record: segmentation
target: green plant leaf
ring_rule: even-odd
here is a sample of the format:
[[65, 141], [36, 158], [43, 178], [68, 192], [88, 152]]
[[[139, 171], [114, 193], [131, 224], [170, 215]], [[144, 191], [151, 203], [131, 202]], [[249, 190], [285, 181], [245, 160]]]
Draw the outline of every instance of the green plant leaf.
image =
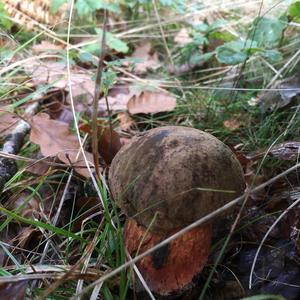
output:
[[114, 61], [107, 62], [107, 66], [110, 67], [121, 66], [125, 63], [132, 64], [132, 65], [143, 62], [143, 59], [139, 58], [135, 58], [127, 57], [128, 58], [114, 60]]
[[[106, 45], [111, 49], [115, 50], [120, 53], [127, 53], [129, 49], [126, 43], [121, 40], [117, 38], [112, 34], [108, 32], [106, 32]], [[100, 40], [96, 41], [94, 43], [87, 45], [82, 48], [85, 52], [91, 53], [98, 56], [100, 53], [100, 42], [101, 41], [102, 37], [102, 30], [100, 29], [96, 29], [96, 33], [100, 34]]]
[[122, 53], [127, 53], [129, 49], [127, 44], [121, 40], [117, 38], [112, 34], [108, 32], [107, 33], [107, 43], [108, 47]]
[[119, 6], [116, 4], [108, 3], [107, 1], [103, 0], [96, 0], [98, 1], [92, 0], [77, 0], [76, 3], [76, 9], [78, 13], [79, 16], [81, 17], [94, 13], [96, 10], [101, 9], [105, 9], [114, 12], [118, 12], [119, 10]]
[[160, 4], [163, 6], [171, 7], [172, 8], [179, 13], [184, 13], [186, 5], [186, 0], [159, 0]]
[[23, 223], [48, 230], [59, 235], [61, 235], [65, 236], [69, 238], [73, 238], [74, 240], [78, 240], [84, 242], [84, 239], [77, 235], [62, 228], [56, 227], [50, 224], [44, 223], [40, 221], [35, 220], [28, 218], [23, 217], [19, 215], [14, 212], [9, 210], [2, 207], [0, 207], [0, 212], [4, 213], [3, 214], [13, 218], [14, 219]]
[[117, 73], [111, 70], [109, 70], [102, 73], [102, 89], [104, 93], [104, 95], [107, 95], [110, 88], [112, 88], [115, 83], [116, 83], [117, 79]]
[[55, 15], [61, 6], [69, 0], [52, 0], [51, 4], [50, 11], [52, 15]]
[[209, 38], [214, 39], [223, 40], [221, 41], [229, 42], [234, 40], [237, 38], [234, 35], [229, 32], [225, 31], [215, 31], [209, 34]]
[[199, 64], [207, 61], [216, 53], [212, 52], [207, 52], [209, 53], [200, 54], [202, 53], [193, 53], [190, 58], [189, 61], [190, 65], [199, 65]]
[[269, 61], [273, 63], [278, 62], [282, 60], [282, 54], [277, 50], [265, 50], [260, 52], [260, 55], [267, 59]]
[[173, 0], [160, 0], [161, 5], [166, 6], [171, 6], [173, 4]]
[[299, 21], [300, 19], [300, 1], [298, 1], [296, 2], [291, 4], [288, 9], [288, 15], [291, 16], [293, 20]]
[[4, 7], [4, 3], [0, 1], [0, 26], [4, 27], [6, 30], [10, 30], [10, 29], [12, 26], [12, 22], [9, 20], [8, 15]]
[[0, 276], [10, 276], [13, 275], [4, 269], [5, 268], [0, 268]]
[[247, 59], [247, 55], [246, 52], [242, 51], [238, 52], [235, 51], [231, 48], [226, 46], [222, 46], [217, 48], [216, 56], [218, 61], [229, 65], [235, 65], [243, 62]]
[[192, 43], [198, 47], [199, 46], [206, 44], [208, 44], [208, 39], [203, 35], [197, 32], [195, 33], [193, 33], [193, 39]]
[[193, 26], [195, 30], [203, 32], [205, 32], [209, 29], [209, 25], [205, 23], [199, 23], [197, 24], [196, 24]]
[[[82, 50], [86, 53], [95, 54], [93, 55], [99, 56], [100, 52], [100, 43], [101, 42], [97, 41], [91, 44], [86, 45], [82, 47]], [[87, 56], [87, 54], [85, 54], [85, 59]]]
[[217, 58], [219, 62], [224, 63], [230, 65], [235, 65], [244, 62], [248, 57], [250, 55], [258, 51], [259, 50], [257, 47], [257, 43], [254, 41], [246, 40], [248, 41], [236, 40], [238, 41], [234, 41], [223, 44], [223, 45], [216, 48], [216, 58]]
[[[127, 53], [129, 49], [127, 44], [121, 40], [115, 37], [112, 33], [108, 32], [106, 32], [106, 44], [109, 48], [118, 51], [116, 52]], [[100, 41], [102, 38], [102, 29], [96, 29], [96, 31], [100, 36]]]
[[253, 27], [250, 32], [249, 37], [254, 40], [258, 43], [258, 46], [262, 47], [271, 48], [277, 45], [281, 38], [283, 33], [283, 30], [286, 28], [287, 24], [286, 20], [282, 19], [279, 19], [263, 17], [261, 18], [256, 18], [256, 19], [253, 23]]
[[215, 30], [226, 25], [229, 22], [223, 19], [218, 19], [215, 21], [209, 26], [211, 31]]

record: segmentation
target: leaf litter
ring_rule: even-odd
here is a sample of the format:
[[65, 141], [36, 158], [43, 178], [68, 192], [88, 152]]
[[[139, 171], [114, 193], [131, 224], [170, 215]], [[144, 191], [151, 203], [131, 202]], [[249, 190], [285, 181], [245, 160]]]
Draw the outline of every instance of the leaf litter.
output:
[[163, 112], [169, 112], [174, 110], [176, 106], [176, 97], [171, 94], [167, 92], [157, 91], [143, 91], [140, 95], [134, 96], [128, 101], [127, 106], [128, 110], [130, 114], [137, 114], [142, 113], [144, 114], [151, 113], [153, 114]]
[[[87, 178], [90, 176], [85, 167], [82, 157], [78, 157], [79, 145], [77, 137], [71, 130], [73, 116], [69, 108], [70, 100], [66, 66], [63, 61], [50, 59], [46, 61], [38, 61], [24, 67], [36, 88], [42, 85], [50, 85], [63, 91], [67, 101], [51, 103], [48, 108], [43, 104], [48, 114], [41, 113], [33, 117], [30, 121], [32, 129], [30, 141], [40, 146], [42, 156], [50, 156], [53, 160], [57, 158], [69, 166], [73, 167], [76, 172]], [[150, 91], [146, 88], [141, 91], [135, 91], [134, 87], [120, 80], [114, 87], [109, 90], [107, 99], [103, 97], [99, 99], [99, 116], [107, 118], [106, 99], [113, 115], [117, 117], [119, 124], [113, 128], [128, 133], [127, 137], [136, 134], [140, 125], [136, 121], [136, 114], [154, 114], [173, 111], [176, 106], [176, 98], [169, 92], [160, 90]], [[71, 64], [71, 84], [76, 109], [85, 119], [92, 103], [95, 85], [92, 75], [95, 72]], [[261, 239], [276, 217], [265, 214], [275, 212], [268, 206], [264, 210], [259, 207], [249, 208], [244, 216], [247, 227], [249, 219], [261, 219], [245, 233], [241, 233], [241, 237], [245, 243], [249, 242], [256, 243], [257, 239]], [[137, 62], [132, 70], [133, 74], [146, 75], [148, 71], [153, 72], [161, 66], [158, 54], [149, 42], [136, 46], [131, 56]], [[114, 156], [122, 145], [122, 136], [115, 130], [111, 130], [106, 123], [100, 126], [99, 143], [99, 154], [108, 166]], [[298, 95], [299, 82], [294, 83], [281, 82], [275, 82], [275, 87], [286, 89], [286, 91], [281, 91], [277, 102], [267, 103], [262, 96], [260, 102], [272, 110], [286, 106]], [[280, 160], [294, 160], [298, 158], [299, 152], [299, 142], [293, 141], [273, 146], [268, 154]], [[257, 185], [266, 179], [262, 174], [256, 174], [255, 166], [257, 160], [241, 153], [240, 159], [243, 165], [249, 186], [253, 184]], [[94, 213], [100, 213], [97, 199], [90, 197], [79, 197], [76, 203], [76, 209], [80, 210], [86, 206], [92, 212], [83, 214], [73, 229], [76, 231], [80, 230], [85, 218], [89, 218]], [[273, 266], [271, 260], [278, 260], [282, 267], [284, 266], [284, 258], [290, 253], [288, 249], [277, 254], [276, 251], [263, 253], [261, 265], [265, 266], [265, 262]], [[253, 251], [246, 251], [242, 249], [238, 257], [235, 253], [230, 259], [239, 258], [237, 272], [243, 273], [254, 255]], [[36, 44], [32, 49], [36, 53], [44, 53], [59, 54], [63, 48], [59, 46], [44, 41], [40, 44]], [[187, 28], [183, 28], [174, 38], [174, 42], [181, 46], [191, 42]], [[244, 126], [238, 117], [223, 121], [224, 127], [231, 131], [235, 131]], [[26, 240], [35, 234], [33, 229], [28, 226], [19, 232], [24, 239], [23, 243], [19, 241], [21, 246], [27, 248]], [[27, 207], [22, 214], [27, 217], [36, 217], [39, 207], [29, 202]], [[250, 195], [251, 198], [261, 205], [267, 198], [272, 196], [269, 190], [265, 190], [261, 195]], [[5, 129], [6, 124], [14, 124], [12, 120], [19, 117], [4, 113], [2, 125], [0, 113], [0, 125]], [[281, 229], [272, 234], [268, 242], [272, 243], [282, 233]], [[92, 167], [92, 155], [87, 151], [87, 155]], [[294, 233], [293, 240], [299, 245], [299, 239]], [[258, 274], [264, 276], [264, 271], [259, 267]], [[38, 170], [39, 175], [43, 175], [46, 171]], [[299, 227], [299, 222], [294, 221], [294, 227]], [[249, 274], [241, 274], [242, 280]], [[275, 243], [275, 248], [280, 248], [280, 245]], [[278, 274], [270, 274], [276, 279]], [[260, 286], [256, 290], [265, 291]], [[234, 253], [237, 249], [228, 249]], [[288, 261], [287, 266], [291, 265]], [[9, 133], [8, 129], [5, 134]]]
[[[70, 132], [70, 128], [66, 123], [50, 119], [50, 116], [45, 113], [40, 113], [36, 115], [29, 121], [31, 125], [30, 141], [40, 146], [41, 152], [45, 157], [56, 157], [69, 166], [74, 167], [75, 171], [86, 178], [90, 177], [90, 174], [86, 166], [81, 152], [80, 151], [80, 145], [76, 135]], [[93, 161], [92, 154], [86, 151], [85, 153], [91, 168], [93, 169]]]

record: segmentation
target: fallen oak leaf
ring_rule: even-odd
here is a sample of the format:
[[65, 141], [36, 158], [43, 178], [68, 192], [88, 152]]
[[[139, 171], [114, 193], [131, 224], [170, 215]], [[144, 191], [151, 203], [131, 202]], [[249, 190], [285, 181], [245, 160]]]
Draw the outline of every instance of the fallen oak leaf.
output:
[[99, 222], [101, 221], [101, 208], [99, 204], [99, 200], [98, 197], [77, 197], [75, 201], [75, 208], [76, 212], [79, 217], [74, 220], [74, 222], [72, 226], [72, 230], [73, 232], [77, 232], [81, 230], [82, 226], [82, 225], [87, 218], [89, 218], [94, 217], [92, 218]]
[[[139, 92], [131, 90], [130, 87], [123, 85], [119, 85], [114, 87], [109, 91], [107, 98], [108, 103], [109, 107], [109, 110], [113, 112], [118, 111], [122, 111], [127, 110], [127, 104], [130, 99], [135, 95], [139, 94]], [[107, 115], [107, 111], [106, 100], [103, 96], [99, 101], [99, 105], [98, 106], [99, 112], [103, 115]]]
[[32, 46], [32, 49], [35, 53], [39, 54], [37, 53], [45, 52], [58, 53], [63, 52], [61, 51], [65, 48], [61, 45], [54, 44], [48, 41], [41, 41], [41, 43], [36, 44]]
[[26, 297], [26, 290], [28, 286], [28, 281], [26, 280], [21, 280], [23, 281], [13, 282], [4, 282], [0, 284], [0, 299], [3, 300], [24, 300]]
[[0, 111], [0, 136], [4, 136], [10, 133], [17, 124], [17, 123], [20, 119], [17, 115], [12, 113], [8, 111], [6, 111], [2, 108]]
[[76, 136], [70, 133], [70, 130], [68, 125], [62, 122], [56, 120], [52, 120], [48, 114], [44, 113], [39, 113], [30, 119], [31, 129], [30, 140], [34, 143], [40, 145], [41, 151], [44, 156], [55, 156], [59, 153], [64, 151], [67, 149], [79, 149], [79, 144]]
[[290, 141], [288, 142], [287, 142], [275, 145], [271, 148], [268, 154], [273, 157], [284, 160], [294, 160], [300, 157], [300, 142], [296, 141]]
[[240, 128], [241, 126], [241, 122], [239, 120], [235, 119], [228, 119], [230, 120], [225, 120], [223, 123], [224, 127], [231, 131], [234, 131]]
[[41, 160], [34, 163], [29, 164], [26, 168], [26, 172], [40, 176], [44, 175], [45, 173], [49, 171], [50, 166], [42, 160]]
[[[86, 165], [82, 152], [79, 153], [79, 149], [77, 150], [70, 150], [58, 153], [57, 156], [59, 159], [67, 165], [73, 168], [77, 173], [86, 178], [92, 177]], [[93, 155], [89, 152], [85, 151], [85, 155], [89, 164], [90, 168], [92, 172], [94, 171], [93, 160]]]
[[104, 159], [107, 164], [110, 164], [115, 156], [122, 146], [119, 135], [116, 131], [112, 130], [108, 127], [105, 127], [100, 134], [99, 143], [99, 153]]
[[190, 36], [187, 28], [183, 28], [175, 35], [174, 39], [174, 43], [175, 42], [180, 46], [184, 46], [192, 42], [193, 40]]
[[[40, 146], [41, 153], [45, 156], [49, 156], [51, 157], [56, 156], [62, 161], [66, 164], [74, 167], [75, 171], [85, 177], [91, 177], [87, 169], [81, 151], [79, 154], [80, 145], [78, 141], [77, 136], [71, 133], [69, 126], [65, 123], [55, 120], [50, 119], [49, 115], [45, 113], [39, 113], [31, 118], [29, 122], [31, 126], [30, 141]], [[92, 164], [93, 161], [91, 153], [85, 152], [86, 155], [92, 169]]]
[[44, 105], [46, 108], [46, 112], [50, 115], [51, 119], [54, 119], [67, 124], [71, 125], [73, 121], [73, 115], [70, 109], [61, 102], [63, 101], [54, 100]]
[[[98, 149], [100, 156], [104, 159], [105, 163], [109, 165], [114, 157], [120, 149], [122, 145], [119, 134], [114, 130], [109, 127], [105, 126], [102, 122], [98, 122]], [[80, 126], [80, 130], [91, 135], [92, 131], [91, 126], [87, 124], [84, 124]]]
[[125, 112], [121, 112], [117, 114], [117, 118], [120, 124], [120, 126], [121, 130], [125, 131], [129, 131], [135, 124], [135, 121]]
[[[270, 88], [272, 90], [267, 89], [258, 94], [256, 98], [250, 100], [249, 103], [251, 105], [259, 105], [262, 112], [271, 112], [279, 108], [287, 106], [294, 98], [300, 94], [300, 71], [294, 75], [288, 78], [282, 80], [278, 80], [274, 82]], [[275, 90], [278, 89], [278, 91]]]
[[150, 70], [154, 70], [160, 67], [160, 64], [157, 53], [153, 50], [150, 43], [149, 42], [136, 47], [136, 48], [133, 53], [132, 52], [131, 58], [135, 59], [139, 59], [143, 61], [136, 63], [134, 69], [135, 73], [140, 75], [146, 73], [150, 68]]
[[[62, 62], [50, 60], [45, 62], [36, 60], [27, 65], [24, 66], [25, 71], [31, 78], [33, 82], [36, 86], [48, 84], [53, 87], [69, 91], [68, 73], [66, 64]], [[70, 79], [73, 98], [78, 97], [81, 95], [86, 95], [86, 102], [92, 102], [95, 87], [95, 83], [93, 79], [92, 80], [92, 75], [85, 70], [77, 67], [71, 67]]]
[[176, 108], [176, 97], [171, 94], [167, 92], [157, 91], [143, 91], [140, 95], [132, 97], [129, 101], [127, 105], [128, 110], [130, 114], [134, 114], [143, 113], [145, 114], [150, 113], [156, 113], [172, 111]]

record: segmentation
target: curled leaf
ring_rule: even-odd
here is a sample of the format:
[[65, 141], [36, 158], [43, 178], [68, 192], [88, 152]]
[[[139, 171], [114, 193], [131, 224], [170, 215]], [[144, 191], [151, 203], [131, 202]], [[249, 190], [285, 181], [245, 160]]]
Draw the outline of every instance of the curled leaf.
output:
[[[30, 141], [40, 146], [41, 152], [44, 156], [49, 156], [51, 157], [56, 156], [62, 161], [66, 164], [69, 165], [75, 169], [77, 173], [78, 173], [85, 177], [89, 177], [90, 175], [88, 171], [82, 154], [80, 151], [80, 146], [76, 135], [70, 132], [69, 126], [65, 123], [55, 120], [50, 119], [49, 115], [43, 113], [39, 113], [33, 117], [30, 121], [31, 126]], [[92, 154], [85, 152], [86, 155], [91, 168], [93, 160], [92, 158]]]
[[133, 53], [131, 57], [132, 58], [139, 59], [142, 61], [135, 64], [135, 68], [134, 69], [137, 74], [142, 74], [146, 73], [149, 69], [154, 70], [158, 68], [160, 64], [157, 53], [153, 50], [150, 43], [146, 43], [139, 46], [137, 47]]
[[132, 97], [129, 101], [127, 105], [129, 113], [132, 114], [145, 113], [143, 114], [151, 113], [155, 113], [173, 111], [176, 106], [176, 98], [171, 94], [167, 92], [158, 91], [152, 92], [154, 91], [143, 91], [140, 95]]
[[300, 142], [294, 141], [289, 141], [291, 142], [280, 143], [282, 144], [275, 145], [272, 147], [269, 153], [270, 155], [279, 159], [286, 160], [293, 160], [297, 159], [300, 155]]

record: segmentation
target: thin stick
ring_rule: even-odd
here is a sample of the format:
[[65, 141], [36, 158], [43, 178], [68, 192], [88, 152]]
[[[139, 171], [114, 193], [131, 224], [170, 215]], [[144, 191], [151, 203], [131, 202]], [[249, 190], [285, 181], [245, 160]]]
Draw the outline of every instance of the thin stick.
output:
[[95, 87], [93, 103], [92, 122], [92, 148], [94, 164], [95, 165], [96, 177], [99, 182], [100, 178], [99, 163], [98, 140], [98, 126], [97, 122], [98, 110], [98, 104], [100, 96], [101, 90], [101, 86], [103, 69], [104, 65], [105, 49], [106, 32], [107, 20], [107, 14], [108, 14], [105, 9], [104, 12], [104, 16], [102, 33], [102, 37], [100, 53], [97, 70], [95, 83]]
[[111, 112], [109, 106], [108, 98], [106, 94], [105, 96], [104, 99], [105, 97], [106, 106], [108, 114], [109, 122], [110, 135], [109, 148], [109, 153], [112, 153], [112, 140], [113, 132], [112, 123]]
[[[7, 136], [3, 146], [3, 153], [10, 154], [17, 154], [20, 150], [24, 142], [24, 138], [30, 129], [30, 125], [23, 119], [18, 122], [16, 127], [12, 131], [12, 133]], [[4, 157], [0, 157], [0, 192], [2, 192], [5, 184], [17, 173], [17, 168], [15, 160], [10, 158]], [[25, 111], [25, 116], [34, 115], [36, 113], [39, 103], [35, 102], [28, 106]]]
[[153, 5], [155, 13], [159, 27], [164, 44], [164, 46], [166, 50], [170, 63], [174, 69], [174, 61], [173, 61], [171, 53], [168, 46], [164, 31], [162, 25], [162, 24], [157, 7], [156, 2], [156, 0], [152, 0]]

